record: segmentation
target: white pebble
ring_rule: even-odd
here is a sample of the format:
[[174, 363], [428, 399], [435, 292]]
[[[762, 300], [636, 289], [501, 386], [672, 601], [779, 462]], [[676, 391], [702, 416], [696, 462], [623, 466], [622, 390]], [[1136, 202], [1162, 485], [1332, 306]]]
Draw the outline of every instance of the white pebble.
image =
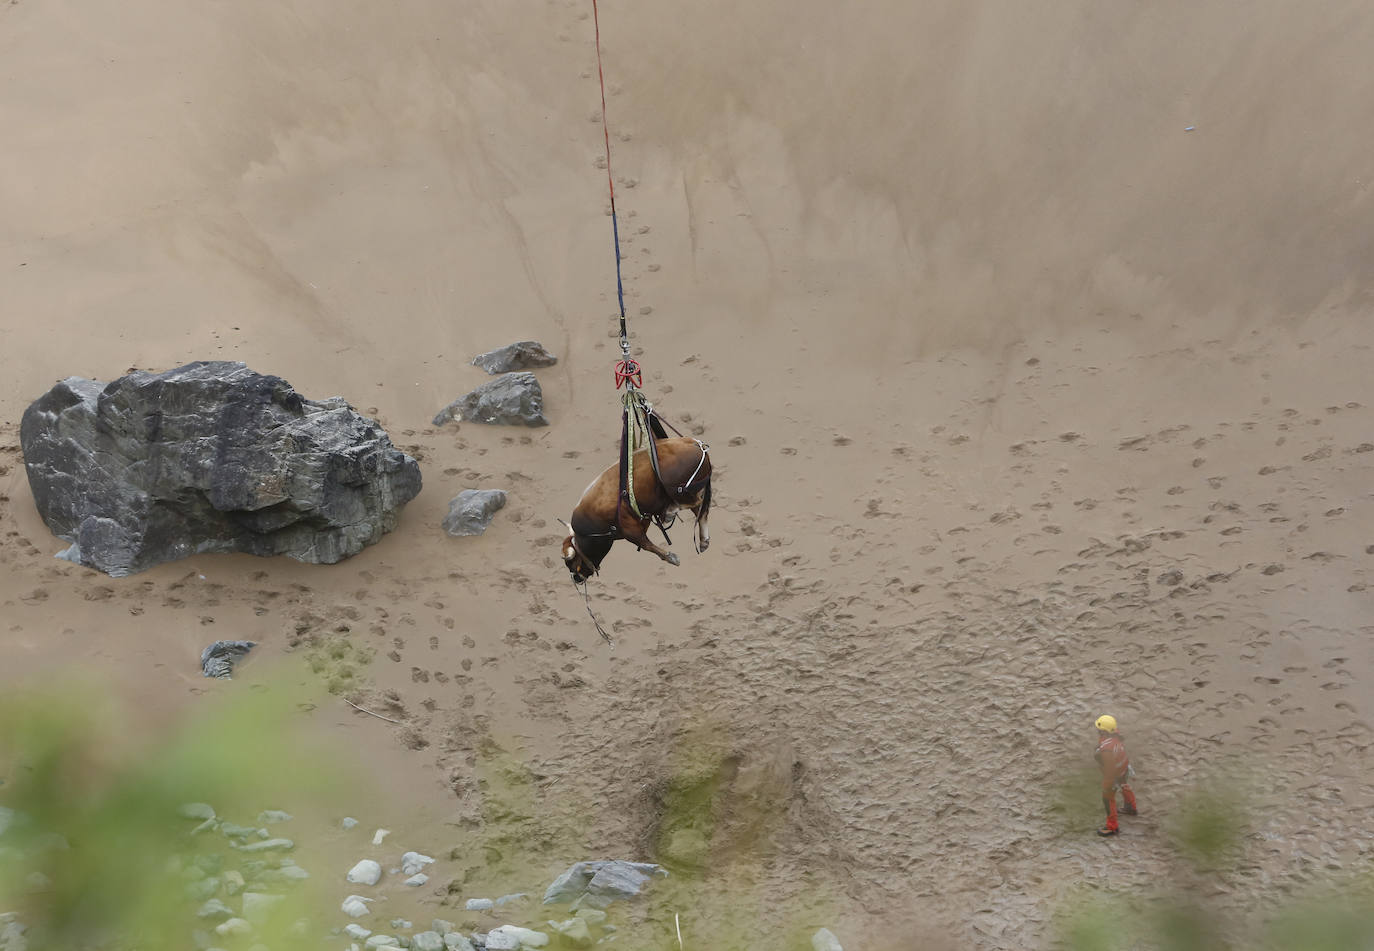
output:
[[488, 933], [487, 947], [492, 949], [491, 938], [496, 935], [504, 935], [514, 940], [516, 947], [540, 948], [548, 944], [550, 939], [547, 934], [529, 929], [510, 925], [504, 925]]
[[813, 936], [811, 941], [814, 951], [843, 951], [842, 947], [836, 936], [826, 928], [821, 928]]
[[374, 885], [379, 881], [382, 873], [381, 865], [373, 860], [365, 859], [358, 862], [348, 873], [346, 877], [348, 882], [357, 884]]
[[252, 932], [252, 926], [245, 918], [229, 918], [214, 929], [216, 933], [222, 936], [235, 935], [246, 935]]
[[367, 902], [374, 900], [355, 895], [347, 897], [340, 907], [343, 912], [351, 917], [360, 917], [369, 913]]
[[373, 846], [377, 846], [381, 845], [386, 836], [389, 834], [390, 830], [383, 829], [379, 828], [374, 834], [372, 841]]
[[426, 865], [434, 863], [435, 860], [431, 857], [413, 851], [409, 851], [403, 854], [401, 862], [401, 869], [404, 874], [411, 875], [421, 872]]
[[427, 875], [421, 872], [422, 873], [417, 873], [406, 879], [405, 884], [411, 886], [422, 886], [428, 882], [429, 878]]

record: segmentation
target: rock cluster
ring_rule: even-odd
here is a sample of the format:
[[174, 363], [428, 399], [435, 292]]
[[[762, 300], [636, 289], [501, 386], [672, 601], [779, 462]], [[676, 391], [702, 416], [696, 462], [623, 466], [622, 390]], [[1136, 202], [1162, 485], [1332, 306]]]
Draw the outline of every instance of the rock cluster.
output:
[[39, 513], [54, 534], [73, 543], [63, 556], [118, 577], [196, 553], [227, 552], [288, 556], [311, 563], [333, 563], [360, 551], [395, 526], [400, 509], [421, 490], [418, 462], [395, 448], [377, 422], [359, 415], [343, 399], [307, 400], [279, 377], [258, 374], [239, 362], [197, 362], [162, 373], [133, 372], [108, 384], [73, 376], [59, 383], [24, 411], [20, 437], [29, 481]]
[[[514, 893], [495, 898], [467, 898], [464, 909], [495, 919], [485, 931], [472, 928], [476, 922], [469, 920], [465, 934], [454, 922], [435, 917], [426, 929], [417, 931], [413, 921], [381, 915], [385, 895], [347, 895], [339, 908], [349, 919], [329, 934], [347, 939], [349, 950], [403, 948], [412, 951], [534, 951], [545, 948], [583, 948], [621, 938], [606, 909], [615, 902], [633, 900], [656, 878], [669, 874], [657, 865], [624, 861], [576, 862], [544, 890], [543, 906], [558, 906], [560, 914], [539, 922], [528, 893]], [[220, 816], [209, 803], [185, 803], [178, 811], [182, 819], [195, 823], [188, 833], [200, 844], [193, 854], [172, 858], [171, 865], [180, 875], [193, 947], [206, 948], [258, 945], [271, 929], [263, 926], [281, 909], [289, 891], [311, 876], [285, 854], [295, 849], [293, 840], [273, 835], [266, 825], [292, 821], [291, 814], [269, 809], [258, 814], [256, 826], [238, 824]], [[342, 878], [351, 885], [370, 891], [402, 876], [414, 877], [438, 866], [434, 857], [408, 850], [396, 862], [363, 857]], [[28, 951], [31, 939], [15, 912], [0, 913], [0, 951]], [[32, 819], [0, 806], [0, 855], [7, 831]], [[813, 951], [843, 951], [833, 933], [821, 928], [812, 939]], [[288, 931], [301, 946], [318, 947], [307, 922], [300, 920]], [[61, 836], [43, 836], [44, 848], [68, 848]], [[30, 881], [31, 888], [40, 890], [52, 884]], [[358, 827], [355, 819], [340, 824], [346, 830]], [[384, 836], [373, 836], [375, 847]]]

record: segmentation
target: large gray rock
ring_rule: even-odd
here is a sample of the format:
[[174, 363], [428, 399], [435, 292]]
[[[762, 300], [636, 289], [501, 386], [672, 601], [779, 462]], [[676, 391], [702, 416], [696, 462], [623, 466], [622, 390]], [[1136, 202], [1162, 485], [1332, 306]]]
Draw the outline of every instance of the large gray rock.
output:
[[197, 553], [242, 552], [265, 556], [282, 554], [310, 563], [333, 563], [361, 551], [395, 526], [400, 508], [421, 490], [418, 462], [396, 449], [377, 422], [359, 415], [341, 397], [307, 401], [280, 377], [260, 375], [239, 362], [197, 362], [163, 373], [134, 372], [107, 384], [71, 376], [34, 402], [22, 416], [21, 439], [29, 481], [39, 513], [55, 535], [74, 543], [64, 556], [117, 577]]
[[552, 366], [557, 363], [557, 358], [539, 343], [535, 341], [523, 341], [479, 355], [473, 359], [472, 364], [481, 368], [493, 375], [515, 371]]
[[522, 424], [530, 427], [549, 425], [543, 414], [542, 388], [533, 373], [517, 372], [502, 375], [480, 386], [451, 403], [434, 417], [433, 424], [439, 426], [456, 417], [465, 421], [489, 424]]
[[229, 679], [238, 661], [257, 645], [254, 641], [234, 641], [222, 640], [215, 642], [204, 649], [201, 659], [202, 673], [207, 677]]
[[615, 900], [633, 897], [656, 875], [666, 876], [668, 871], [655, 864], [615, 860], [582, 862], [573, 865], [550, 885], [543, 898], [543, 904], [568, 903], [581, 899], [584, 907], [604, 908]]
[[450, 536], [468, 536], [481, 535], [489, 525], [497, 511], [506, 505], [507, 494], [501, 490], [464, 490], [450, 502], [449, 510], [442, 522], [443, 527]]

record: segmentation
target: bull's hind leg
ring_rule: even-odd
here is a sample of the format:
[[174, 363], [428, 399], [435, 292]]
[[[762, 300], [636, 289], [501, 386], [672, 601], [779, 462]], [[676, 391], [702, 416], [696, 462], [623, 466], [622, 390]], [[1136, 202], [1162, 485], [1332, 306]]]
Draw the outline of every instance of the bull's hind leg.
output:
[[680, 558], [674, 553], [661, 548], [656, 545], [648, 538], [647, 531], [651, 522], [641, 522], [622, 508], [620, 515], [620, 527], [621, 537], [642, 549], [656, 555], [669, 564], [676, 566], [680, 565]]
[[699, 553], [706, 551], [710, 545], [710, 539], [707, 521], [710, 505], [710, 487], [709, 482], [704, 489], [697, 504], [691, 508], [696, 519], [697, 549]]

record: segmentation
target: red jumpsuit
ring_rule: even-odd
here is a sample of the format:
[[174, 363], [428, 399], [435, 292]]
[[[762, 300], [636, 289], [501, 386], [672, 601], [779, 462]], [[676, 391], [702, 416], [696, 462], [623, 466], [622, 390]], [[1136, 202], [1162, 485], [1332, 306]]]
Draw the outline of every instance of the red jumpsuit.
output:
[[1100, 767], [1102, 776], [1102, 799], [1107, 815], [1105, 829], [1114, 832], [1118, 831], [1118, 817], [1116, 805], [1116, 790], [1120, 789], [1124, 801], [1123, 812], [1130, 815], [1137, 814], [1137, 803], [1129, 781], [1132, 772], [1124, 743], [1119, 733], [1104, 734], [1094, 755]]

